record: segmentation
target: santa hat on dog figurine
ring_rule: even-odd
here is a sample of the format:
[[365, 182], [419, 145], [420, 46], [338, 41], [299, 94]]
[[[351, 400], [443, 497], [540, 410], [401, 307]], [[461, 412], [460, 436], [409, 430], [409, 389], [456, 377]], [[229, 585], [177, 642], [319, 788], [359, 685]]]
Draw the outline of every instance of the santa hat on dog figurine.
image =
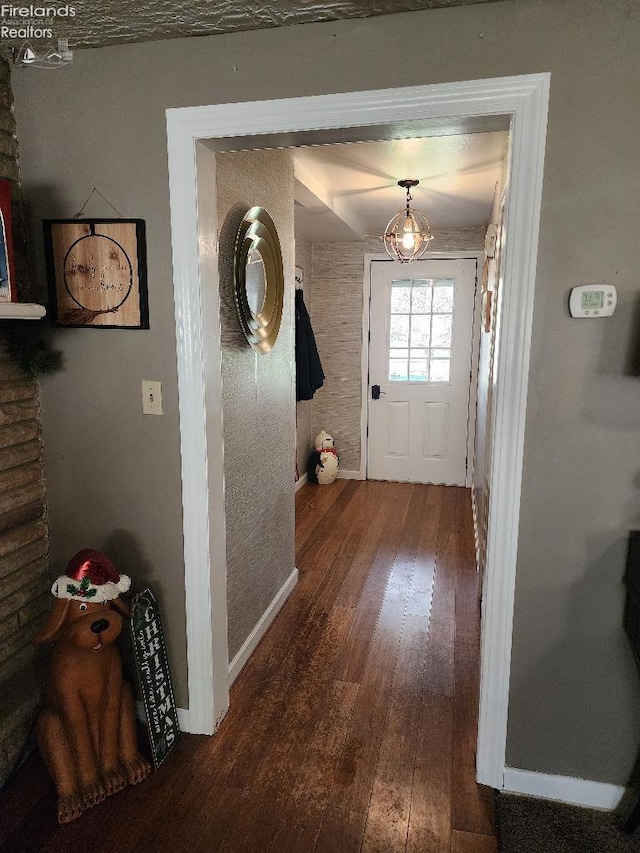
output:
[[54, 583], [50, 591], [56, 598], [82, 600], [98, 603], [116, 599], [119, 595], [128, 591], [132, 581], [126, 574], [119, 574], [112, 562], [103, 554], [93, 549], [84, 549], [76, 553], [67, 566], [67, 574], [60, 576]]

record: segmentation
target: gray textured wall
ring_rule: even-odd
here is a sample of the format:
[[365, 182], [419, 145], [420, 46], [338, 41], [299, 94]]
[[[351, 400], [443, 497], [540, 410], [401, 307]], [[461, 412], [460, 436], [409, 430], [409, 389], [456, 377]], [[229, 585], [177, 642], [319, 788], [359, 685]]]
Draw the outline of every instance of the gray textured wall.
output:
[[[295, 515], [293, 482], [295, 453], [293, 324], [292, 309], [294, 265], [293, 218], [293, 164], [289, 151], [268, 151], [218, 154], [216, 158], [220, 258], [219, 262], [221, 309], [223, 404], [225, 456], [225, 490], [229, 659], [231, 661], [295, 567]], [[281, 241], [285, 279], [284, 309], [279, 337], [270, 353], [258, 354], [250, 348], [240, 330], [233, 297], [233, 252], [237, 230], [244, 215], [254, 205], [265, 207], [273, 218]]]
[[[51, 331], [51, 345], [63, 352], [64, 369], [40, 382], [50, 534], [51, 575], [62, 574], [69, 558], [83, 546], [105, 551], [122, 571], [131, 576], [135, 589], [151, 584], [160, 601], [177, 705], [188, 707], [183, 546], [175, 330], [171, 269], [170, 231], [163, 96], [148, 97], [155, 84], [132, 90], [127, 82], [138, 78], [136, 53], [126, 71], [111, 52], [91, 51], [77, 55], [72, 66], [51, 72], [14, 68], [12, 83], [17, 89], [18, 136], [25, 162], [23, 166], [24, 194], [30, 213], [30, 236], [35, 296], [46, 301], [41, 218], [74, 216], [95, 184], [124, 215], [146, 219], [147, 231], [150, 330], [76, 329]], [[141, 379], [162, 380], [165, 414], [161, 417], [141, 415]], [[85, 215], [113, 217], [115, 212], [95, 195]], [[63, 75], [55, 82], [48, 74]]]
[[[324, 385], [313, 398], [312, 422], [317, 426], [316, 432], [324, 428], [332, 435], [340, 456], [340, 466], [343, 471], [359, 471], [361, 466], [362, 331], [364, 253], [385, 253], [381, 241], [375, 238], [366, 241], [318, 244], [312, 244], [312, 281], [308, 301], [319, 351], [326, 377]], [[484, 244], [484, 233], [482, 228], [439, 229], [430, 248], [433, 252], [464, 251], [480, 251]]]
[[[71, 66], [51, 73], [19, 68], [13, 77], [24, 182], [32, 204], [34, 257], [40, 269], [39, 217], [76, 212], [94, 183], [124, 212], [147, 218], [152, 329], [149, 333], [81, 330], [59, 333], [67, 358], [67, 371], [43, 386], [53, 539], [57, 556], [91, 542], [100, 547], [107, 531], [128, 530], [167, 607], [172, 661], [184, 704], [185, 652], [175, 355], [164, 109], [170, 107], [411, 85], [551, 71], [551, 94], [534, 317], [518, 566], [507, 760], [512, 766], [615, 783], [625, 781], [640, 735], [638, 677], [622, 632], [624, 551], [628, 529], [639, 524], [640, 395], [634, 361], [637, 345], [640, 194], [637, 190], [640, 70], [640, 5], [623, 0], [600, 3], [587, 0], [516, 0], [384, 17], [78, 52]], [[571, 321], [565, 307], [570, 286], [596, 281], [615, 282], [620, 297], [616, 316], [603, 322]], [[168, 414], [151, 422], [138, 414], [140, 378], [164, 379]], [[406, 64], [407, 32], [421, 50]], [[136, 560], [129, 560], [131, 573], [140, 577]]]

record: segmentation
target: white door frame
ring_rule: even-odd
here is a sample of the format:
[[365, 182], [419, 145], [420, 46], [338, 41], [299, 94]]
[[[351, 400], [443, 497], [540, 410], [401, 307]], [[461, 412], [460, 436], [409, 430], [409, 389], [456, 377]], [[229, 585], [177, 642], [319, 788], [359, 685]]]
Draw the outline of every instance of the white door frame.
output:
[[[475, 410], [476, 402], [478, 354], [480, 337], [481, 323], [477, 297], [479, 274], [479, 262], [484, 252], [478, 251], [454, 252], [435, 252], [427, 251], [421, 260], [473, 260], [476, 265], [472, 335], [470, 392], [468, 406], [467, 457], [466, 487], [472, 486], [472, 456], [475, 443], [476, 414]], [[370, 305], [371, 291], [371, 267], [373, 262], [393, 262], [389, 255], [382, 253], [364, 253], [363, 293], [361, 391], [361, 436], [360, 443], [361, 449], [359, 479], [366, 479], [368, 467], [368, 420], [369, 392], [368, 388], [369, 368]]]
[[502, 299], [497, 367], [487, 558], [487, 580], [482, 623], [480, 711], [477, 756], [477, 780], [502, 789], [505, 761], [514, 593], [529, 359], [550, 76], [542, 74], [343, 94], [167, 110], [167, 128], [182, 465], [188, 673], [190, 731], [212, 734], [228, 707], [228, 677], [221, 368], [215, 203], [215, 156], [201, 141], [241, 136], [369, 126], [421, 120], [510, 114], [513, 149], [510, 180], [510, 203], [506, 221], [505, 282]]

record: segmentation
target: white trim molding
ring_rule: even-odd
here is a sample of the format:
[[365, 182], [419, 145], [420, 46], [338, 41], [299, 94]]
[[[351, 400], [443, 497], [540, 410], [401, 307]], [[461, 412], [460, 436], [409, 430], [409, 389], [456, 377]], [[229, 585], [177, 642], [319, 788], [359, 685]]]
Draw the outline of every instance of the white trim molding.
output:
[[626, 789], [622, 786], [569, 777], [552, 775], [537, 772], [505, 767], [503, 792], [526, 795], [586, 807], [613, 811], [619, 804]]
[[228, 709], [226, 566], [226, 544], [220, 331], [217, 260], [217, 214], [215, 193], [199, 191], [198, 187], [215, 186], [215, 154], [197, 143], [197, 137], [179, 121], [167, 121], [171, 219], [181, 447], [188, 684], [191, 732], [212, 735]]
[[178, 722], [181, 731], [188, 733], [192, 733], [191, 729], [189, 709], [177, 708]]
[[226, 578], [220, 334], [215, 200], [215, 151], [233, 147], [233, 138], [251, 136], [258, 148], [261, 134], [281, 134], [287, 145], [295, 144], [296, 134], [323, 129], [325, 140], [332, 128], [345, 143], [345, 129], [353, 129], [353, 140], [362, 138], [363, 129], [385, 128], [386, 138], [394, 139], [394, 129], [409, 121], [416, 127], [447, 118], [459, 123], [474, 116], [510, 116], [513, 147], [502, 296], [498, 319], [497, 378], [493, 417], [494, 426], [485, 596], [483, 610], [481, 681], [477, 761], [477, 781], [501, 789], [505, 760], [512, 628], [528, 374], [543, 167], [550, 77], [547, 73], [393, 89], [167, 110], [167, 125], [182, 465], [188, 676], [190, 721], [193, 732], [212, 733], [228, 708], [228, 668]]
[[477, 756], [477, 781], [495, 787], [500, 787], [505, 766], [514, 602], [527, 395], [540, 214], [549, 95], [550, 74], [527, 77], [529, 85], [515, 95], [511, 110], [511, 159], [509, 181], [509, 201], [506, 214], [501, 293], [497, 314], [495, 367], [496, 383], [492, 403], [492, 430], [490, 454], [490, 493], [485, 563], [485, 586], [482, 606], [480, 699]]
[[228, 668], [229, 674], [229, 686], [233, 683], [250, 656], [266, 632], [298, 582], [298, 571], [296, 567], [276, 595], [261, 618], [230, 663]]
[[363, 475], [362, 471], [356, 470], [342, 469], [338, 469], [337, 479], [345, 479], [364, 480], [365, 476]]
[[[176, 708], [178, 719], [178, 725], [181, 732], [187, 733], [191, 733], [189, 712], [188, 709]], [[136, 700], [134, 704], [135, 715], [138, 721], [140, 721], [145, 726], [148, 724], [144, 704], [141, 700]]]
[[308, 474], [304, 472], [295, 483], [295, 492], [297, 493], [308, 481]]

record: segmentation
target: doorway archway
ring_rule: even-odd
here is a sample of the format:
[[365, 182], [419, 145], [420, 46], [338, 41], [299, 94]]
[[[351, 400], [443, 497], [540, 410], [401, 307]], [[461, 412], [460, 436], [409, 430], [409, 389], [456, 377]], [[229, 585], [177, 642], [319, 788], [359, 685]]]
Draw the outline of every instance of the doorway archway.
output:
[[290, 146], [320, 138], [324, 141], [357, 141], [377, 133], [395, 139], [414, 122], [431, 122], [450, 127], [498, 116], [510, 116], [512, 144], [509, 209], [505, 229], [504, 283], [501, 312], [493, 418], [494, 428], [485, 587], [482, 621], [481, 686], [476, 777], [480, 783], [502, 788], [505, 759], [512, 627], [529, 358], [549, 88], [549, 74], [524, 76], [302, 98], [167, 110], [167, 122], [181, 439], [189, 700], [188, 730], [212, 735], [228, 707], [228, 678], [224, 488], [220, 330], [218, 292], [215, 150]]

